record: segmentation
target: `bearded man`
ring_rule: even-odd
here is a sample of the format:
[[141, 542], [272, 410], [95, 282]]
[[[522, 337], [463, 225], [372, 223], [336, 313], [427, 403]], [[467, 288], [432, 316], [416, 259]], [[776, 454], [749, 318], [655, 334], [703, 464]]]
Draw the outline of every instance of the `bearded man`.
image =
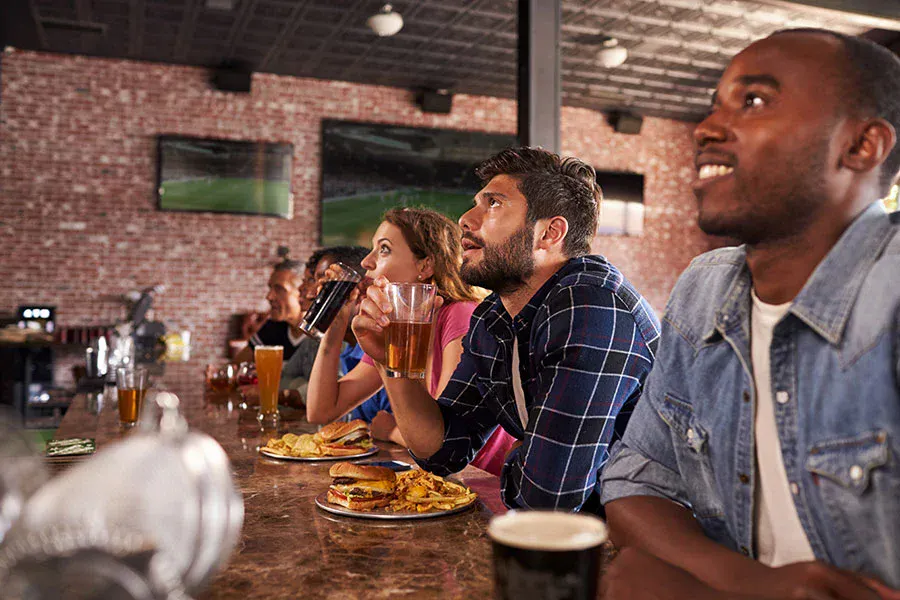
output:
[[467, 283], [493, 290], [474, 312], [459, 365], [438, 400], [432, 398], [420, 380], [388, 378], [381, 364], [384, 359], [383, 332], [391, 317], [384, 290], [388, 282], [380, 277], [369, 289], [352, 326], [359, 343], [380, 368], [399, 429], [417, 462], [429, 471], [445, 475], [464, 469], [499, 425], [519, 441], [507, 455], [501, 476], [501, 497], [508, 507], [600, 512], [599, 474], [608, 459], [608, 445], [620, 436], [652, 366], [660, 325], [648, 303], [604, 257], [589, 254], [596, 228], [601, 194], [593, 168], [574, 158], [565, 159], [540, 149], [523, 147], [506, 150], [484, 162], [476, 171], [485, 185], [474, 198], [474, 207], [461, 217], [463, 255], [461, 275]]

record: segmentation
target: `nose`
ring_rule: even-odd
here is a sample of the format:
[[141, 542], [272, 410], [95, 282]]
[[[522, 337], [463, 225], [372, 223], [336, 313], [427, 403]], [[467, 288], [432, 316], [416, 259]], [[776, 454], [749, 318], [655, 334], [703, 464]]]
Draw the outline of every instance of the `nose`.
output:
[[274, 292], [275, 291], [270, 288], [267, 293], [265, 297], [267, 301], [271, 302], [275, 300], [275, 296]]
[[369, 254], [365, 256], [361, 262], [361, 266], [368, 271], [371, 271], [375, 269], [375, 261], [374, 257], [375, 251], [374, 248]]
[[463, 231], [472, 231], [477, 230], [480, 226], [480, 218], [477, 206], [473, 206], [470, 210], [467, 211], [459, 218], [458, 223]]
[[702, 148], [710, 143], [723, 142], [728, 139], [729, 133], [726, 121], [722, 114], [722, 110], [714, 110], [700, 123], [696, 127], [693, 134], [695, 144], [698, 148]]

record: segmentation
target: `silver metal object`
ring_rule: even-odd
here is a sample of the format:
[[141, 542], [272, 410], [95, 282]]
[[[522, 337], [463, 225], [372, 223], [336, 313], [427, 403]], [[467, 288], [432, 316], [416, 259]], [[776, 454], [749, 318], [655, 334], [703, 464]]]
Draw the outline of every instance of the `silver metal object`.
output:
[[[147, 400], [139, 429], [126, 439], [103, 448], [95, 456], [52, 480], [31, 497], [20, 517], [9, 532], [7, 544], [24, 544], [35, 536], [43, 536], [52, 531], [76, 532], [91, 539], [107, 539], [114, 534], [136, 537], [154, 551], [189, 592], [199, 589], [227, 560], [237, 542], [243, 520], [243, 499], [235, 488], [227, 455], [218, 443], [207, 435], [188, 431], [187, 423], [179, 411], [179, 398], [167, 392], [160, 392]], [[152, 581], [155, 573], [149, 572], [144, 574]]]

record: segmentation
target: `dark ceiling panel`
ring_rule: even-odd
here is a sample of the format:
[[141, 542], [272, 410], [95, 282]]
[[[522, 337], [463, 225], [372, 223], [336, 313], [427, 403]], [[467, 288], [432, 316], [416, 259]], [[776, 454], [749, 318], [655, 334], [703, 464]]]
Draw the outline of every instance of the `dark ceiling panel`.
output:
[[[440, 87], [458, 93], [491, 94], [514, 98], [516, 87], [516, 0], [398, 0], [391, 4], [404, 16], [405, 26], [394, 38], [378, 38], [365, 25], [367, 18], [379, 10], [384, 0], [235, 0], [231, 11], [209, 8], [206, 0], [28, 0], [31, 10], [16, 17], [17, 28], [7, 27], [9, 43], [24, 48], [211, 66], [227, 60], [240, 60], [266, 72], [413, 88]], [[888, 45], [900, 45], [900, 21], [887, 28], [883, 20], [813, 9], [785, 0], [563, 0], [562, 62], [564, 103], [574, 106], [630, 110], [643, 114], [693, 120], [704, 114], [717, 79], [731, 57], [751, 41], [782, 28], [804, 26], [825, 27], [856, 35], [878, 26], [886, 32], [872, 38]], [[602, 68], [597, 57], [599, 35], [615, 36], [629, 52], [628, 61], [614, 69]], [[87, 26], [94, 33], [58, 27], [59, 21]]]

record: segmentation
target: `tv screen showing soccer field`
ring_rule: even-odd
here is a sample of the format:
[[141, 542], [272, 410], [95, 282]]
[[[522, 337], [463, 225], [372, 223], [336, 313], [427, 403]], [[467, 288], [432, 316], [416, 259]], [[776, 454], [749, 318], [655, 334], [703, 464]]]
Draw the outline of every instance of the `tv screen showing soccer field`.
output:
[[293, 217], [293, 201], [290, 188], [292, 145], [260, 142], [252, 142], [170, 136], [159, 136], [158, 141], [158, 207], [163, 210], [218, 212], [276, 216], [286, 218]]
[[371, 245], [371, 238], [386, 210], [399, 206], [433, 208], [455, 221], [472, 206], [473, 195], [482, 187], [474, 173], [476, 165], [503, 149], [517, 144], [514, 135], [325, 120], [322, 132], [322, 220], [321, 240], [324, 246], [347, 244]]

